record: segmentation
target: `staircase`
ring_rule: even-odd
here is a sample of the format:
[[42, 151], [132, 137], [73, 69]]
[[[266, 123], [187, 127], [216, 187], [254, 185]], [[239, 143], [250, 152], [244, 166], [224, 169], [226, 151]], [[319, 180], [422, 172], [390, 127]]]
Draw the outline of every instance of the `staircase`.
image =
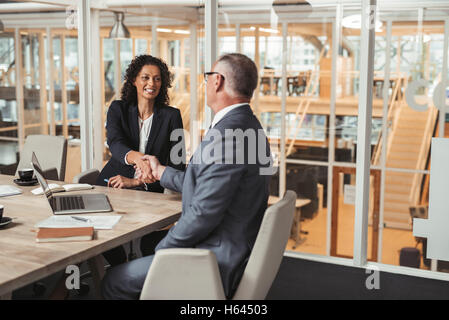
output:
[[[402, 103], [399, 107], [394, 118], [393, 130], [388, 137], [386, 167], [391, 168], [396, 168], [420, 170], [425, 170], [426, 162], [429, 153], [431, 140], [437, 117], [437, 109], [434, 107], [429, 108], [424, 112], [418, 112], [409, 107], [406, 103]], [[411, 223], [409, 211], [409, 207], [419, 203], [423, 174], [386, 171], [384, 209], [384, 222], [387, 227], [406, 229], [411, 229]]]

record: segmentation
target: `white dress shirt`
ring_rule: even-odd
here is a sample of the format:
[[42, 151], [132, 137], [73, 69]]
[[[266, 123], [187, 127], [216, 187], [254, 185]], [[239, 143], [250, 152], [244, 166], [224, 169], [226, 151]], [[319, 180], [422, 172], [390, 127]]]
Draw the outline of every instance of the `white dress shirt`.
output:
[[[248, 103], [238, 103], [240, 104], [236, 104], [228, 106], [222, 109], [218, 112], [215, 115], [210, 128], [212, 128], [223, 118], [224, 118], [227, 113], [239, 107], [246, 105], [248, 105]], [[207, 132], [206, 133], [207, 135]]]

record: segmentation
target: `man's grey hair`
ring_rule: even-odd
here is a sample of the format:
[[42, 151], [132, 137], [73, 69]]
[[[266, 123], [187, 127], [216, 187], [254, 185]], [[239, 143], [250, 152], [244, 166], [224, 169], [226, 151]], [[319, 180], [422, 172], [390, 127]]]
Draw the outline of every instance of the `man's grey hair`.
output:
[[234, 96], [243, 97], [251, 99], [252, 95], [258, 84], [258, 71], [254, 62], [245, 55], [237, 53], [231, 53], [220, 56], [216, 65], [223, 65], [225, 70], [225, 88], [228, 88]]

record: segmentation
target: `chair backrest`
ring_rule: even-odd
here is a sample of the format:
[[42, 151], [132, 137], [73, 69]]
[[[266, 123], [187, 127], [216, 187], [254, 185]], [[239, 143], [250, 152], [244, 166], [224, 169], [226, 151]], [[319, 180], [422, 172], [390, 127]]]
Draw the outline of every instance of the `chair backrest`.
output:
[[289, 236], [295, 210], [296, 194], [294, 191], [288, 190], [283, 198], [278, 202], [270, 207], [266, 210], [253, 248], [248, 263], [233, 299], [234, 300], [261, 300], [265, 298], [278, 271]]
[[72, 182], [75, 183], [84, 183], [88, 184], [95, 185], [98, 177], [100, 173], [98, 169], [90, 169], [85, 171], [84, 171], [73, 177]]
[[18, 170], [25, 168], [31, 168], [31, 161], [32, 153], [34, 151], [42, 168], [46, 179], [63, 181], [65, 178], [66, 163], [67, 155], [67, 141], [64, 137], [45, 135], [29, 135], [26, 139], [23, 149], [20, 154], [20, 160], [16, 172], [16, 176]]
[[[164, 299], [177, 300], [191, 299], [198, 300], [223, 300], [225, 297], [217, 262], [215, 255], [212, 251], [204, 249], [180, 248], [171, 248], [157, 251], [154, 258], [144, 283], [140, 298], [142, 300], [166, 300]], [[176, 276], [166, 276], [167, 274]]]

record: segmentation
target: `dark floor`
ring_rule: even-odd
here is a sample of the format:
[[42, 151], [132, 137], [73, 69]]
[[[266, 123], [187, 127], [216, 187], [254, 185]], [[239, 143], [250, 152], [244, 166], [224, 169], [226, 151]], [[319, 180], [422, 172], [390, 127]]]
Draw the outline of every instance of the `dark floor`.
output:
[[415, 299], [449, 299], [449, 282], [383, 272], [379, 272], [379, 289], [367, 289], [366, 282], [372, 284], [372, 277], [368, 279], [373, 274], [365, 269], [318, 262], [288, 257], [284, 257], [278, 273], [268, 294], [267, 299], [301, 300], [306, 299], [352, 299], [356, 300], [367, 299], [387, 300], [394, 299], [406, 300]]
[[[364, 300], [368, 299], [385, 300], [397, 299], [402, 300], [425, 299], [449, 299], [449, 282], [383, 272], [379, 273], [379, 289], [367, 289], [366, 284], [368, 278], [373, 274], [367, 273], [365, 269], [311, 261], [288, 257], [284, 257], [277, 276], [267, 296], [267, 300], [304, 300], [317, 299], [321, 300], [336, 299]], [[14, 292], [13, 300], [30, 299], [48, 299], [50, 294], [63, 273], [61, 272], [40, 281], [46, 289], [43, 294], [37, 296], [34, 290], [36, 286], [30, 285]], [[82, 293], [76, 290], [69, 290], [68, 300], [87, 300], [96, 299], [92, 284], [92, 279], [88, 277], [81, 282], [88, 284], [89, 291]], [[81, 264], [81, 273], [88, 271], [87, 264]]]

